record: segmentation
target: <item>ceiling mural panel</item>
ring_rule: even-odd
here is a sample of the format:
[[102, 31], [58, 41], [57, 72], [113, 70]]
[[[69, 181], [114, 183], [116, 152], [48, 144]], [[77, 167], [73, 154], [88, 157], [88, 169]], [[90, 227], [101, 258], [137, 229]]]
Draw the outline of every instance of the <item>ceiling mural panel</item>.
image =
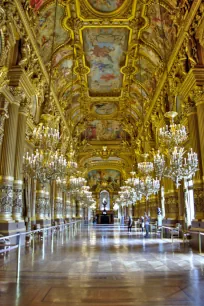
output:
[[116, 27], [112, 28], [103, 27], [97, 28], [85, 28], [83, 31], [83, 39], [85, 56], [86, 62], [90, 67], [90, 72], [88, 76], [88, 82], [90, 95], [111, 95], [115, 92], [115, 95], [120, 95], [121, 91], [123, 76], [120, 71], [121, 66], [125, 65], [125, 51], [127, 51], [128, 42], [129, 38], [129, 29], [125, 28]]
[[91, 140], [105, 140], [109, 141], [114, 140], [120, 140], [124, 138], [125, 134], [123, 130], [121, 122], [113, 120], [95, 120], [88, 123], [88, 126], [84, 134], [84, 138], [85, 138], [90, 141]]
[[[55, 4], [51, 3], [50, 5], [44, 6], [42, 8], [39, 12], [35, 28], [35, 33], [37, 42], [40, 49], [40, 53], [45, 63], [47, 63], [50, 59], [52, 49], [53, 37], [54, 28], [55, 10]], [[70, 32], [64, 29], [62, 25], [63, 20], [66, 15], [66, 10], [65, 6], [59, 5], [57, 6], [56, 21], [55, 31], [54, 44], [54, 50], [55, 50], [62, 45], [66, 43], [70, 40]]]
[[98, 20], [98, 18], [113, 18], [116, 20], [129, 20], [133, 18], [134, 18], [136, 7], [136, 1], [138, 0], [76, 0], [78, 11], [78, 16], [84, 20]]
[[170, 12], [166, 9], [158, 4], [155, 4], [153, 1], [152, 4], [148, 6], [147, 13], [147, 17], [149, 18], [150, 26], [146, 29], [143, 31], [141, 36], [142, 40], [153, 47], [158, 53], [162, 58], [166, 58], [167, 55], [171, 52], [176, 40], [176, 29], [173, 23], [173, 19]]
[[118, 9], [124, 4], [125, 0], [88, 0], [88, 1], [92, 7], [98, 11], [103, 12], [112, 12]]
[[93, 111], [98, 115], [110, 115], [116, 112], [117, 111], [117, 107], [116, 104], [112, 103], [98, 103], [93, 106]]
[[119, 171], [115, 170], [107, 169], [103, 169], [105, 170], [93, 170], [88, 173], [88, 184], [91, 188], [91, 191], [97, 191], [97, 188], [101, 186], [105, 187], [105, 186], [109, 188], [114, 190], [118, 190], [120, 186], [121, 182], [121, 175]]

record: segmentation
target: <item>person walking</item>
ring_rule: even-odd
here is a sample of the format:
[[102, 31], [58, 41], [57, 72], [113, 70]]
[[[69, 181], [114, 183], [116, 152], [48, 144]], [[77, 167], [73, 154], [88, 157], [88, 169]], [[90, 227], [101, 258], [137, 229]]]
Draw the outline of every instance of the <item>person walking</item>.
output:
[[131, 232], [132, 224], [133, 224], [132, 219], [129, 215], [128, 222], [128, 232]]
[[149, 234], [150, 219], [150, 217], [145, 213], [144, 221], [146, 233], [144, 237], [147, 238], [148, 238]]

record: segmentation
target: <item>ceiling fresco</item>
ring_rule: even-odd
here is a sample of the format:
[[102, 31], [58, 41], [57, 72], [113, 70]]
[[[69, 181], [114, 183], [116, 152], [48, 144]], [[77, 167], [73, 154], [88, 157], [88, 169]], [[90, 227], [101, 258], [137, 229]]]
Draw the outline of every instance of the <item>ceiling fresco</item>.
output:
[[175, 43], [176, 33], [176, 28], [173, 24], [173, 19], [170, 12], [165, 8], [153, 2], [148, 7], [147, 11], [147, 15], [149, 18], [149, 27], [145, 29], [142, 33], [141, 38], [144, 42], [151, 46], [162, 58], [166, 60], [166, 58], [169, 54], [169, 53], [172, 49]]
[[[170, 0], [75, 0], [69, 1], [58, 0], [56, 24], [52, 62], [52, 81], [61, 107], [68, 121], [72, 119], [72, 136], [78, 139], [79, 146], [83, 146], [83, 153], [81, 157], [85, 165], [84, 158], [94, 158], [93, 151], [98, 149], [97, 145], [107, 143], [116, 150], [124, 143], [128, 143], [121, 159], [125, 160], [129, 153], [129, 147], [136, 144], [131, 142], [137, 135], [138, 126], [142, 125], [145, 114], [148, 110], [149, 104], [154, 98], [159, 83], [162, 78], [170, 53], [173, 49], [178, 35], [178, 27], [175, 21], [177, 0]], [[47, 68], [50, 64], [53, 39], [55, 0], [26, 0], [30, 3], [35, 20], [33, 31], [37, 41], [42, 59]], [[111, 156], [111, 161], [116, 163], [118, 156]], [[90, 145], [93, 149], [90, 154]]]
[[93, 170], [88, 173], [88, 184], [91, 188], [91, 191], [97, 191], [97, 189], [98, 187], [106, 185], [109, 189], [118, 190], [120, 186], [121, 180], [121, 176], [120, 172], [116, 170], [106, 169], [104, 170]]
[[98, 11], [103, 12], [112, 12], [118, 9], [124, 4], [125, 0], [88, 0], [89, 3], [92, 7]]
[[90, 95], [112, 95], [114, 92], [116, 95], [120, 95], [120, 89], [122, 85], [122, 81], [123, 77], [120, 71], [121, 65], [125, 65], [125, 51], [127, 50], [129, 35], [129, 30], [126, 28], [120, 28], [116, 27], [112, 28], [100, 28], [87, 28], [83, 30], [83, 40], [85, 56], [86, 63], [90, 66], [90, 72], [88, 75], [88, 83]]
[[84, 137], [88, 140], [99, 140], [103, 141], [120, 140], [124, 137], [124, 133], [122, 125], [120, 121], [110, 120], [95, 120], [93, 121], [88, 123], [87, 129], [86, 130], [84, 134]]
[[[45, 63], [50, 61], [52, 49], [55, 14], [55, 3], [51, 2], [44, 6], [42, 8], [38, 13], [37, 24], [36, 22], [35, 30], [36, 40], [39, 46], [40, 53]], [[54, 50], [67, 43], [70, 39], [70, 33], [62, 27], [62, 22], [66, 15], [66, 7], [62, 5], [57, 5], [56, 20], [54, 40]]]
[[98, 115], [100, 115], [105, 116], [110, 115], [116, 112], [117, 111], [117, 107], [116, 104], [112, 103], [98, 103], [93, 106], [93, 111]]

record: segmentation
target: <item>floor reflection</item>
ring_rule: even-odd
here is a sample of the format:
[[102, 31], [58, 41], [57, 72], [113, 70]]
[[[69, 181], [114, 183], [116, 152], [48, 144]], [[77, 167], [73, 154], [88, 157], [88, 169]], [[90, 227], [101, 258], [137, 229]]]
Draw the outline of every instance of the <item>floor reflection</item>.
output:
[[[17, 285], [15, 280], [16, 262], [16, 252], [0, 258], [0, 288], [2, 294], [0, 304], [5, 306], [18, 305], [23, 306], [28, 305], [37, 306], [46, 304], [60, 306], [68, 305], [76, 306], [81, 305], [85, 306], [146, 305], [185, 305], [193, 306], [202, 305], [204, 278], [204, 257], [194, 252], [187, 246], [183, 246], [182, 240], [175, 240], [173, 246], [170, 240], [164, 240], [154, 237], [145, 240], [142, 234], [134, 231], [129, 235], [126, 227], [121, 228], [117, 226], [107, 227], [86, 226], [81, 229], [72, 227], [64, 231], [56, 231], [42, 239], [36, 236], [27, 247], [23, 247], [21, 251], [21, 267], [20, 280]], [[196, 291], [196, 296], [192, 293]]]

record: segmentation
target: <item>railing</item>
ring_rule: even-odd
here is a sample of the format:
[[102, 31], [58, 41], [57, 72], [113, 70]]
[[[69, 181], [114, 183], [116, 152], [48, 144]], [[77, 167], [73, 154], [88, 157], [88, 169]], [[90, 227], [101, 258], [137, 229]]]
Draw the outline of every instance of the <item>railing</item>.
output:
[[52, 226], [34, 230], [26, 232], [24, 232], [8, 236], [4, 236], [0, 237], [0, 241], [5, 239], [9, 240], [12, 238], [17, 238], [18, 243], [16, 244], [0, 244], [0, 247], [5, 247], [1, 250], [0, 248], [0, 254], [9, 252], [13, 250], [17, 249], [17, 261], [16, 276], [17, 280], [18, 280], [20, 276], [21, 248], [22, 243], [22, 236], [29, 237], [33, 235], [33, 240], [35, 239], [34, 235], [37, 233], [41, 233], [43, 234], [42, 236], [44, 237], [44, 233], [47, 232], [52, 231], [53, 234], [55, 229], [56, 230], [62, 229], [64, 230], [70, 228], [68, 227], [76, 226], [80, 226], [81, 228], [82, 220], [76, 221], [63, 224], [59, 225]]
[[204, 236], [204, 233], [203, 232], [195, 231], [196, 232], [192, 231], [188, 231], [184, 232], [184, 234], [188, 234], [187, 233], [191, 235], [191, 234], [195, 234], [198, 235], [198, 248], [200, 255], [202, 252], [202, 243], [201, 236]]

